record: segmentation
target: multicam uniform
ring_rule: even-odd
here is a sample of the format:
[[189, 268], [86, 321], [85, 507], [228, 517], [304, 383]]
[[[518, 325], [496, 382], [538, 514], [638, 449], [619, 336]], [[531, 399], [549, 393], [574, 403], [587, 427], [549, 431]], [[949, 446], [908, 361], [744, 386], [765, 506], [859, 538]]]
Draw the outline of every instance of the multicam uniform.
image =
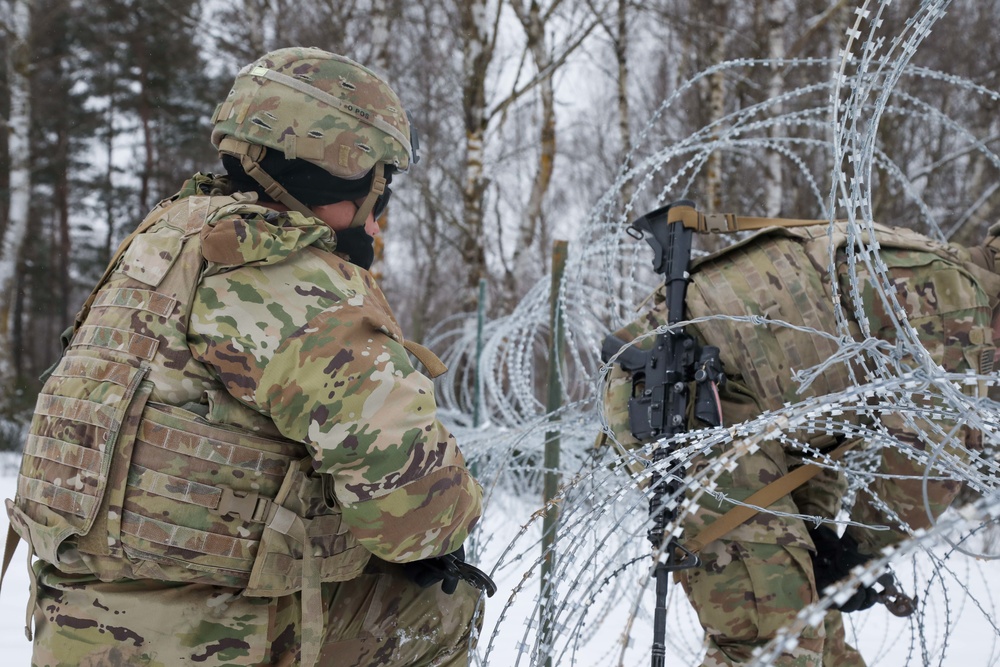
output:
[[[678, 574], [708, 636], [704, 667], [743, 664], [817, 596], [809, 551], [815, 548], [802, 520], [763, 512], [701, 550], [702, 566]], [[831, 332], [835, 322], [827, 267], [831, 244], [836, 249], [840, 295], [849, 294], [845, 227], [841, 223], [830, 236], [828, 226], [771, 229], [694, 264], [686, 302], [689, 318], [713, 315], [757, 315]], [[935, 362], [952, 371], [979, 370], [994, 357], [990, 318], [1000, 290], [1000, 276], [973, 262], [968, 249], [940, 244], [908, 231], [876, 226], [883, 261], [908, 319]], [[779, 326], [770, 327], [719, 319], [688, 327], [705, 344], [718, 346], [728, 381], [720, 393], [725, 425], [733, 425], [804, 398], [836, 393], [851, 385], [847, 366], [833, 365], [801, 394], [791, 374], [825, 362], [838, 348], [834, 341]], [[890, 519], [862, 493], [853, 507], [851, 519], [860, 523], [919, 528], [929, 525], [922, 490], [924, 467], [893, 448], [882, 449], [879, 471], [910, 479], [875, 478], [869, 492], [887, 503], [900, 519]], [[740, 457], [734, 470], [721, 472], [717, 490], [740, 502], [801, 463], [801, 453], [786, 450], [777, 441], [766, 441], [756, 453]], [[862, 656], [845, 643], [841, 614], [834, 610], [827, 615], [825, 627], [806, 629], [796, 646], [774, 664], [784, 667], [863, 666]], [[844, 477], [825, 472], [771, 506], [776, 513], [836, 517], [846, 485]], [[632, 388], [630, 378], [617, 366], [610, 375], [605, 397], [605, 413], [616, 439], [627, 447], [639, 445], [629, 431], [627, 407]], [[857, 278], [873, 336], [895, 343], [896, 325], [862, 267]], [[684, 539], [692, 539], [734, 505], [706, 496], [684, 522]], [[656, 304], [646, 315], [615, 334], [629, 341], [666, 323], [666, 310], [662, 287]], [[848, 529], [868, 555], [901, 539], [900, 531], [872, 531], [852, 527]], [[928, 496], [935, 517], [945, 509], [960, 489], [956, 481], [928, 481]], [[892, 413], [884, 413], [880, 421], [895, 438], [922, 450], [925, 445]], [[836, 443], [832, 438], [800, 433], [798, 438], [827, 451]], [[695, 472], [711, 464], [718, 451], [692, 462], [690, 469]], [[852, 333], [859, 333], [858, 324], [851, 321]]]
[[410, 365], [397, 322], [369, 273], [336, 255], [333, 231], [316, 219], [257, 206], [252, 195], [222, 196], [214, 179], [198, 174], [177, 195], [155, 208], [102, 288], [39, 398], [14, 502], [7, 501], [12, 524], [38, 555], [34, 665], [237, 665], [313, 663], [345, 665], [465, 665], [479, 592], [463, 582], [452, 596], [435, 587], [423, 589], [403, 578], [400, 563], [444, 555], [460, 547], [480, 515], [481, 490], [468, 472], [452, 435], [437, 420], [432, 383]]

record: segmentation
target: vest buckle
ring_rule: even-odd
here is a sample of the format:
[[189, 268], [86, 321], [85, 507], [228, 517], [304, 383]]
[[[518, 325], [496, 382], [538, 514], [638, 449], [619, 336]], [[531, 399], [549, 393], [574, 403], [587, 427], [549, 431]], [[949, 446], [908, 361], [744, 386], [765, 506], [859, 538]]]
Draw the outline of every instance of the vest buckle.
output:
[[263, 523], [266, 517], [267, 506], [269, 502], [267, 498], [260, 498], [258, 491], [236, 491], [227, 487], [218, 487], [222, 493], [216, 511], [221, 515], [236, 514], [245, 521]]

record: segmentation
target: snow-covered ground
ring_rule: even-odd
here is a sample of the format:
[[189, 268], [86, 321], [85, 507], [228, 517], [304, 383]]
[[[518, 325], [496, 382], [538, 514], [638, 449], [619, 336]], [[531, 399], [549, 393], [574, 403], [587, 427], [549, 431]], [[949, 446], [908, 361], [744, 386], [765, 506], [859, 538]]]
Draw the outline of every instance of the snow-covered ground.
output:
[[[897, 572], [907, 591], [916, 591], [927, 603], [918, 622], [893, 617], [881, 607], [849, 617], [850, 630], [870, 665], [889, 667], [937, 665], [944, 667], [989, 667], [1000, 664], [1000, 632], [997, 628], [1000, 587], [1000, 562], [977, 560], [954, 553], [943, 561], [947, 569], [934, 576], [930, 558], [919, 556], [914, 564], [897, 567]], [[513, 564], [497, 575], [500, 592], [489, 602], [480, 647], [481, 664], [497, 667], [532, 664], [528, 654], [518, 649], [523, 644], [532, 645], [536, 625], [527, 621], [536, 615], [537, 581], [524, 577]], [[640, 612], [632, 626], [628, 646], [622, 657], [622, 634], [636, 596], [621, 595], [617, 603], [599, 609], [576, 631], [584, 635], [574, 658], [565, 658], [553, 663], [600, 667], [614, 665], [645, 665], [652, 632], [648, 613]], [[30, 665], [31, 648], [22, 631], [28, 589], [24, 545], [20, 545], [0, 595], [0, 652], [6, 665]], [[668, 655], [668, 665], [695, 665], [701, 637], [692, 612], [674, 585], [669, 624], [672, 655]], [[523, 518], [506, 514], [497, 517], [495, 539], [485, 545], [482, 566], [487, 569], [497, 559]], [[652, 592], [638, 567], [622, 576], [634, 586], [641, 608], [652, 609]], [[15, 478], [8, 472], [0, 478], [0, 497], [13, 497]], [[529, 498], [506, 504], [506, 508], [531, 507]], [[0, 534], [6, 534], [6, 513], [0, 520]], [[934, 554], [943, 559], [947, 551]]]

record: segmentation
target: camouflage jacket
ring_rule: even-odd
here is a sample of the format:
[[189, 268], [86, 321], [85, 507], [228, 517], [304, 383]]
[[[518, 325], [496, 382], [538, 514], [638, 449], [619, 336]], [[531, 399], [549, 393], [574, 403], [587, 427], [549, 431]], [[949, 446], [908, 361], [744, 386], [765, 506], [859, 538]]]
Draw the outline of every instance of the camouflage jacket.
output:
[[449, 553], [461, 545], [480, 516], [481, 490], [468, 471], [453, 435], [437, 419], [432, 381], [414, 369], [404, 349], [401, 330], [371, 274], [335, 254], [335, 238], [330, 229], [315, 219], [253, 207], [208, 220], [202, 234], [207, 270], [198, 287], [188, 334], [194, 358], [208, 367], [238, 404], [267, 419], [283, 436], [305, 444], [314, 458], [313, 469], [331, 477], [335, 496], [343, 508], [345, 522], [357, 539], [377, 557], [402, 563]]
[[[42, 558], [69, 572], [92, 572], [105, 579], [150, 578], [240, 586], [261, 596], [296, 591], [302, 579], [337, 581], [356, 575], [367, 559], [363, 552], [401, 563], [457, 550], [479, 517], [482, 491], [468, 472], [453, 437], [436, 418], [432, 382], [412, 367], [392, 313], [371, 275], [337, 256], [333, 232], [318, 220], [254, 205], [252, 196], [221, 196], [213, 178], [197, 175], [177, 195], [155, 207], [85, 308], [71, 343], [40, 393], [18, 482], [18, 497], [7, 505], [13, 525]], [[301, 543], [308, 537], [314, 546], [302, 554]]]

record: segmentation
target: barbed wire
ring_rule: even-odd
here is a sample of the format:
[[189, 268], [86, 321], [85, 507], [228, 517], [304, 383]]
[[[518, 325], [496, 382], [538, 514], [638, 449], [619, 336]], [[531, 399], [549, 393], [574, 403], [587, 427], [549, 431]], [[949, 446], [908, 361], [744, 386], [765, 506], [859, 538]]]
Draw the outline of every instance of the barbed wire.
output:
[[[867, 659], [870, 665], [945, 664], [954, 647], [949, 639], [959, 623], [977, 623], [985, 664], [1000, 664], [1000, 629], [987, 571], [1000, 552], [1000, 405], [970, 388], [1000, 387], [1000, 375], [946, 372], [923, 345], [896, 293], [875, 234], [871, 186], [875, 170], [894, 183], [918, 213], [917, 225], [942, 242], [952, 237], [916, 182], [878, 143], [880, 125], [887, 116], [934, 127], [953, 139], [956, 155], [973, 154], [1000, 168], [1000, 159], [989, 143], [944, 110], [898, 87], [904, 79], [933, 81], [961, 94], [997, 101], [1000, 94], [960, 77], [911, 65], [912, 57], [951, 4], [948, 0], [924, 0], [895, 35], [888, 32], [886, 15], [891, 0], [867, 0], [857, 8], [839, 59], [733, 60], [709, 68], [680, 85], [652, 115], [610, 188], [600, 196], [569, 247], [565, 276], [554, 298], [567, 335], [560, 373], [564, 407], [550, 414], [541, 399], [550, 330], [550, 280], [540, 280], [509, 315], [486, 323], [478, 359], [475, 321], [459, 317], [443, 322], [428, 340], [453, 370], [439, 384], [438, 399], [489, 499], [473, 548], [507, 589], [507, 599], [492, 602], [474, 660], [487, 665], [503, 651], [505, 665], [648, 665], [652, 618], [651, 559], [647, 542], [649, 481], [654, 474], [683, 480], [683, 490], [666, 500], [677, 516], [667, 529], [676, 532], [701, 502], [744, 504], [721, 491], [720, 478], [766, 441], [778, 441], [785, 450], [848, 479], [847, 506], [862, 493], [889, 521], [868, 529], [901, 531], [906, 538], [827, 591], [757, 655], [754, 665], [767, 665], [792, 648], [805, 628], [821, 626], [827, 611], [891, 567], [907, 590], [919, 592], [918, 613], [905, 622], [876, 611], [866, 612], [864, 626], [884, 628]], [[785, 328], [836, 343], [837, 351], [813, 367], [793, 369], [802, 399], [732, 427], [699, 430], [635, 449], [592, 446], [599, 433], [616, 442], [598, 397], [609, 368], [598, 357], [603, 336], [634, 318], [635, 308], [656, 285], [642, 248], [624, 232], [644, 201], [652, 207], [688, 196], [713, 151], [739, 155], [776, 153], [795, 169], [820, 218], [846, 220], [846, 266], [829, 257], [835, 324], [832, 333], [771, 318], [713, 315], [676, 326], [723, 319], [741, 327]], [[781, 67], [813, 82], [730, 114], [664, 146], [657, 127], [707, 79], [717, 73], [750, 75], [765, 67]], [[920, 469], [927, 515], [932, 515], [928, 484], [945, 479], [963, 483], [975, 502], [947, 510], [930, 529], [914, 529], [871, 489], [875, 480], [901, 477], [879, 468], [879, 454], [890, 447]], [[671, 587], [669, 647], [679, 664], [696, 664], [703, 649], [702, 629], [677, 585]], [[558, 533], [551, 553], [543, 553], [541, 482], [544, 445], [556, 433], [562, 444], [560, 492], [550, 503], [559, 509]], [[873, 336], [864, 305], [865, 289], [877, 297], [896, 331], [891, 341]], [[835, 461], [808, 441], [817, 434], [864, 440], [866, 446]], [[837, 394], [809, 396], [814, 381], [835, 366], [847, 369], [854, 384]], [[903, 440], [882, 423], [887, 414], [900, 421], [913, 436]], [[476, 381], [480, 390], [483, 426], [471, 425]], [[968, 447], [959, 433], [980, 432], [982, 446]], [[555, 573], [541, 590], [540, 571], [548, 558]], [[667, 445], [672, 454], [653, 465], [652, 449]], [[810, 524], [829, 520], [817, 516], [785, 513]], [[863, 630], [848, 620], [849, 640]], [[837, 275], [849, 278], [843, 295]]]

